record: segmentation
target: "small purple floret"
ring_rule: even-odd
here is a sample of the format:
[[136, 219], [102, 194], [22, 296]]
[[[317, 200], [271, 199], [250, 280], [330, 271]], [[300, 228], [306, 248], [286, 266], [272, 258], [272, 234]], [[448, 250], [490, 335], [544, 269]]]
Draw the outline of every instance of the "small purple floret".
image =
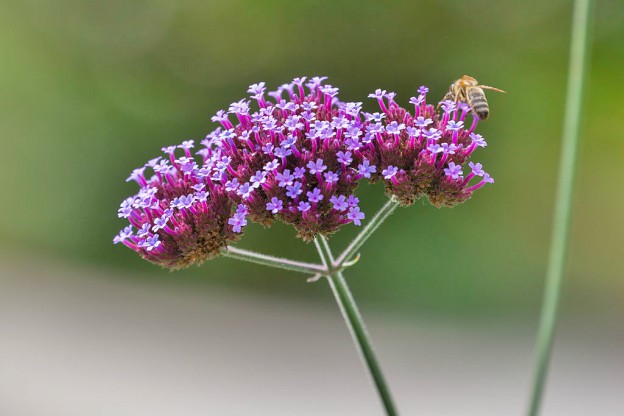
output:
[[355, 206], [354, 206], [349, 209], [349, 213], [347, 214], [347, 218], [351, 220], [356, 226], [361, 226], [361, 220], [365, 218], [365, 213], [361, 212], [359, 207]]

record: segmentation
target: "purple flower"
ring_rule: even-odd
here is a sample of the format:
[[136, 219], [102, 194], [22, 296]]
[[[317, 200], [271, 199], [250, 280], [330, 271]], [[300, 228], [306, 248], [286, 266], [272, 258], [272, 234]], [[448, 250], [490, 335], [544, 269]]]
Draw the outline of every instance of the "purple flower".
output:
[[247, 215], [248, 214], [248, 210], [246, 206], [244, 204], [240, 204], [237, 206], [236, 213], [237, 214], [243, 216], [243, 217]]
[[366, 159], [364, 159], [361, 164], [358, 165], [358, 173], [362, 175], [363, 177], [367, 178], [371, 178], [371, 174], [375, 173], [376, 171], [376, 166], [372, 165], [370, 165], [370, 162]]
[[349, 213], [347, 214], [347, 218], [351, 220], [355, 224], [353, 225], [360, 226], [361, 224], [361, 220], [365, 218], [365, 214], [361, 212], [359, 207], [355, 206], [349, 208]]
[[392, 121], [386, 128], [386, 132], [397, 135], [400, 134], [401, 131], [405, 129], [405, 124], [402, 123], [400, 124], [395, 121]]
[[223, 110], [219, 110], [211, 119], [211, 121], [216, 122], [214, 123], [218, 122], [222, 123], [227, 122], [228, 118], [227, 117], [227, 113]]
[[333, 97], [337, 96], [339, 90], [329, 85], [327, 85], [320, 88], [321, 92], [330, 96]]
[[351, 125], [353, 126], [348, 127], [346, 132], [344, 133], [345, 137], [346, 137], [350, 139], [354, 139], [357, 141], [362, 134], [362, 131], [360, 126], [356, 125]]
[[172, 167], [170, 166], [168, 161], [163, 159], [158, 162], [158, 164], [154, 165], [152, 168], [156, 174], [157, 173], [166, 174]]
[[288, 117], [284, 123], [284, 125], [289, 131], [293, 132], [296, 130], [303, 130], [304, 128], [304, 124], [300, 122], [300, 116], [296, 115], [292, 115]]
[[336, 154], [339, 163], [344, 165], [346, 166], [350, 165], [353, 160], [351, 156], [353, 154], [349, 151], [344, 152], [340, 151]]
[[470, 187], [466, 188], [466, 191], [471, 192], [473, 192], [481, 187], [487, 183], [494, 183], [494, 179], [490, 177], [490, 175], [489, 174], [484, 172], [482, 180], [476, 184]]
[[[399, 106], [392, 95], [383, 94], [379, 91], [370, 96], [377, 98], [381, 113], [364, 113], [364, 120], [360, 128], [365, 134], [362, 140], [364, 144], [359, 151], [367, 150], [374, 145], [374, 153], [370, 155], [357, 156], [361, 161], [357, 177], [375, 180], [385, 178], [386, 191], [404, 205], [410, 205], [420, 198], [426, 197], [435, 207], [454, 206], [467, 200], [475, 190], [487, 182], [482, 181], [470, 187], [469, 182], [481, 170], [471, 173], [463, 180], [462, 166], [469, 162], [470, 155], [479, 147], [485, 147], [485, 140], [475, 132], [479, 119], [475, 116], [469, 129], [465, 125], [465, 117], [468, 109], [465, 103], [458, 103], [448, 100], [440, 103], [441, 113], [437, 113], [435, 105], [426, 103], [427, 87], [420, 87], [419, 96], [409, 100], [415, 106], [411, 112]], [[375, 164], [392, 165], [378, 172], [368, 172], [364, 166], [364, 158]], [[404, 129], [408, 135], [399, 134]], [[446, 176], [449, 180], [439, 180]], [[387, 104], [383, 99], [388, 98]]]
[[422, 131], [423, 136], [428, 140], [439, 140], [442, 136], [440, 131], [438, 129], [432, 128], [431, 129]]
[[368, 95], [369, 98], [376, 98], [379, 100], [383, 99], [386, 94], [386, 90], [377, 89], [375, 92]]
[[242, 231], [242, 227], [243, 227], [247, 225], [247, 221], [245, 217], [245, 214], [242, 215], [238, 213], [237, 212], [234, 216], [228, 219], [228, 224], [232, 226], [232, 228], [233, 232], [237, 233], [241, 233]]
[[449, 121], [446, 126], [446, 129], [450, 131], [457, 131], [462, 129], [463, 127], [463, 121], [460, 121], [456, 122], [453, 120], [449, 120]]
[[264, 165], [263, 170], [266, 172], [268, 172], [276, 170], [279, 166], [279, 161], [276, 159], [274, 159], [269, 162], [268, 162]]
[[344, 129], [348, 127], [349, 125], [349, 121], [346, 117], [346, 116], [341, 114], [341, 115], [334, 117], [331, 124], [335, 129]]
[[458, 110], [463, 111], [461, 112], [466, 112], [470, 110], [470, 105], [467, 105], [469, 104], [463, 102], [459, 102], [457, 106]]
[[154, 235], [147, 237], [142, 245], [148, 252], [153, 250], [157, 248], [157, 247], [161, 245], [161, 241], [159, 241], [159, 236], [158, 234], [154, 234]]
[[181, 145], [177, 146], [180, 148], [189, 150], [190, 149], [194, 147], [194, 140], [186, 140], [188, 141], [183, 141]]
[[436, 143], [432, 143], [427, 146], [427, 149], [430, 153], [435, 154], [440, 153], [444, 151], [443, 147], [440, 144]]
[[165, 147], [161, 148], [162, 152], [170, 155], [173, 155], [177, 147], [178, 146], [167, 146], [169, 147]]
[[302, 212], [306, 212], [306, 211], [310, 210], [311, 206], [310, 203], [304, 201], [300, 201], [302, 202], [299, 202], [297, 209]]
[[327, 79], [328, 78], [324, 76], [322, 77], [316, 76], [312, 78], [311, 79], [306, 85], [310, 90], [315, 90], [321, 85], [323, 81]]
[[423, 95], [427, 93], [428, 91], [429, 93], [429, 88], [428, 88], [425, 86], [420, 86], [418, 90], [419, 94], [423, 94]]
[[145, 222], [137, 232], [137, 236], [140, 237], [144, 237], [148, 235], [150, 230], [150, 224]]
[[323, 160], [319, 158], [316, 162], [314, 162], [310, 161], [307, 165], [308, 171], [312, 174], [321, 173], [327, 169], [327, 166], [323, 164]]
[[155, 218], [154, 221], [154, 225], [151, 230], [154, 232], [156, 232], [159, 230], [164, 228], [169, 220], [169, 216], [161, 216], [163, 217]]
[[133, 208], [131, 204], [126, 200], [124, 201], [123, 201], [119, 209], [118, 210], [118, 217], [121, 218], [128, 218], [132, 213], [133, 212]]
[[315, 111], [318, 106], [316, 102], [312, 101], [304, 101], [301, 105], [301, 107], [304, 111], [304, 113], [309, 113]]
[[236, 114], [248, 114], [249, 110], [249, 101], [243, 99], [239, 101], [231, 104], [228, 110], [228, 112]]
[[359, 150], [361, 148], [361, 144], [357, 138], [349, 138], [345, 141], [345, 145], [346, 145], [348, 150], [353, 151]]
[[421, 116], [418, 116], [414, 122], [415, 125], [420, 128], [423, 129], [432, 124], [433, 122], [431, 118], [425, 118]]
[[237, 190], [240, 186], [240, 185], [237, 178], [233, 178], [232, 180], [228, 181], [225, 183], [225, 187], [226, 191], [231, 192], [233, 192]]
[[276, 214], [283, 209], [283, 202], [276, 197], [273, 197], [270, 202], [266, 204], [266, 209], [270, 211], [274, 214]]
[[274, 145], [269, 143], [264, 146], [262, 146], [262, 151], [267, 155], [272, 153], [274, 148]]
[[303, 76], [305, 77], [298, 77], [293, 79], [293, 84], [297, 85], [301, 87], [307, 78], [307, 77]]
[[334, 209], [335, 209], [342, 212], [348, 209], [349, 205], [347, 202], [346, 197], [342, 195], [337, 196], [335, 195], [330, 198], [330, 201], [333, 205]]
[[471, 133], [469, 136], [472, 140], [472, 145], [475, 146], [482, 147], [486, 147], [487, 145], [486, 141], [483, 138], [480, 134]]
[[265, 183], [266, 179], [267, 173], [263, 171], [256, 171], [256, 173], [250, 177], [250, 181], [253, 188], [259, 188], [261, 184]]
[[383, 174], [384, 179], [388, 180], [395, 176], [398, 172], [398, 167], [397, 167], [390, 165], [387, 168], [382, 171], [382, 176]]
[[324, 198], [321, 192], [318, 188], [314, 188], [311, 192], [307, 192], [307, 196], [309, 201], [313, 203], [316, 203], [320, 201]]
[[205, 191], [198, 191], [200, 192], [196, 192], [194, 196], [197, 201], [202, 202], [206, 202], [208, 197], [209, 193]]
[[422, 95], [417, 96], [419, 97], [412, 97], [409, 99], [409, 103], [412, 104], [417, 107], [421, 106], [425, 101], [425, 97]]
[[[197, 168], [197, 164], [193, 161], [189, 161], [180, 165], [180, 169], [183, 173], [187, 175], [191, 175]], [[185, 158], [180, 158], [183, 159], [187, 159]]]
[[344, 110], [347, 115], [353, 116], [357, 116], [361, 110], [362, 104], [362, 102], [347, 102], [349, 103], [345, 103]]
[[[137, 194], [126, 199], [120, 207], [119, 214], [130, 222], [114, 240], [115, 243], [122, 243], [150, 262], [172, 269], [184, 268], [217, 256], [225, 246], [239, 238], [229, 227], [228, 222], [234, 203], [226, 194], [231, 191], [234, 197], [239, 198], [234, 192], [239, 186], [237, 178], [230, 178], [226, 181], [229, 191], [218, 181], [228, 172], [232, 158], [227, 153], [217, 149], [215, 133], [201, 143], [209, 146], [197, 154], [201, 155], [201, 162], [195, 159], [189, 151], [195, 144], [190, 139], [177, 146], [172, 146], [162, 149], [170, 155], [171, 166], [167, 160], [157, 158], [150, 160], [146, 165], [147, 169], [152, 169], [155, 175], [145, 175], [145, 170], [135, 172], [135, 176], [142, 187]], [[186, 155], [175, 159], [174, 155], [175, 149], [183, 149]], [[131, 234], [133, 229], [137, 230], [136, 235]]]
[[253, 187], [247, 182], [239, 187], [237, 190], [237, 194], [243, 199], [246, 200], [250, 198], [251, 194], [253, 191]]
[[259, 83], [250, 85], [247, 91], [249, 93], [254, 95], [263, 94], [266, 90], [264, 81]]
[[297, 179], [301, 179], [304, 177], [306, 170], [304, 167], [296, 167], [294, 170], [293, 174], [293, 178]]
[[350, 207], [352, 207], [357, 206], [359, 202], [359, 198], [355, 197], [354, 195], [350, 195], [347, 201]]
[[145, 183], [144, 175], [145, 167], [140, 168], [134, 169], [130, 176], [126, 179], [126, 183], [132, 180], [136, 181], [139, 185], [143, 186]]
[[277, 147], [274, 151], [276, 157], [280, 158], [284, 158], [291, 155], [293, 153], [291, 149], [289, 148]]
[[338, 182], [339, 178], [339, 175], [331, 171], [324, 173], [324, 177], [326, 182], [331, 184], [332, 183]]
[[455, 150], [457, 149], [457, 146], [452, 143], [443, 143], [439, 145], [441, 149], [441, 151], [445, 154], [455, 154]]
[[375, 134], [379, 134], [383, 133], [385, 129], [381, 122], [377, 122], [373, 124], [369, 124], [366, 128], [367, 132], [369, 132]]
[[469, 162], [469, 166], [472, 170], [472, 173], [477, 176], [483, 176], [485, 173], [482, 168], [482, 164], [481, 163], [477, 163]]
[[414, 137], [419, 136], [421, 131], [418, 128], [410, 126], [411, 127], [407, 127], [406, 130], [407, 134], [411, 137]]
[[444, 112], [444, 113], [449, 114], [456, 110], [456, 106], [455, 102], [449, 100], [442, 102], [441, 106]]
[[277, 174], [276, 172], [275, 178], [278, 182], [278, 186], [281, 187], [286, 187], [293, 184], [294, 177], [289, 169], [285, 169], [282, 173], [278, 172]]
[[133, 235], [132, 229], [133, 229], [132, 225], [128, 225], [128, 226], [121, 230], [119, 234], [113, 239], [114, 244], [117, 244], [124, 241], [129, 238]]
[[[358, 207], [352, 195], [360, 180], [369, 179], [375, 181], [384, 178], [388, 192], [406, 205], [425, 195], [436, 206], [457, 204], [470, 197], [470, 188], [455, 181], [439, 181], [450, 162], [460, 167], [468, 162], [469, 155], [480, 142], [467, 136], [475, 131], [476, 121], [467, 132], [463, 130], [465, 113], [453, 102], [442, 103], [444, 114], [437, 114], [434, 106], [426, 102], [427, 87], [421, 87], [417, 98], [410, 101], [417, 106], [410, 112], [400, 107], [395, 100], [395, 94], [380, 89], [370, 96], [377, 99], [381, 111], [362, 114], [360, 102], [342, 102], [337, 99], [338, 89], [325, 83], [323, 77], [314, 77], [307, 82], [302, 77], [281, 86], [265, 99], [265, 83], [253, 84], [249, 91], [258, 102], [250, 104], [246, 99], [232, 104], [229, 109], [236, 114], [237, 124], [232, 123], [222, 111], [217, 121], [222, 124], [201, 143], [207, 148], [199, 152], [205, 164], [194, 166], [192, 161], [186, 169], [189, 179], [206, 181], [206, 189], [195, 190], [195, 200], [201, 202], [197, 192], [210, 191], [209, 197], [215, 193], [210, 187], [224, 184], [229, 198], [247, 207], [251, 218], [267, 226], [273, 221], [271, 214], [277, 204], [273, 198], [281, 201], [280, 220], [295, 226], [298, 236], [310, 242], [319, 232], [330, 234], [338, 230], [346, 219], [337, 208]], [[151, 206], [158, 200], [143, 195], [136, 204]], [[134, 219], [132, 209], [124, 208], [122, 214]], [[304, 215], [307, 203], [315, 215]], [[193, 210], [203, 209], [203, 204], [195, 204]], [[176, 165], [176, 171], [187, 163]], [[443, 153], [442, 157], [436, 157], [436, 152]], [[328, 204], [318, 203], [328, 199]], [[303, 194], [306, 201], [299, 201]]]
[[298, 181], [295, 181], [291, 186], [287, 186], [286, 188], [287, 190], [286, 195], [292, 199], [294, 199], [298, 197], [298, 195], [302, 193], [302, 183]]
[[195, 200], [195, 196], [192, 194], [185, 195], [187, 196], [181, 195], [179, 198], [179, 204], [178, 208], [190, 208]]
[[286, 139], [284, 139], [281, 143], [281, 147], [287, 149], [285, 148], [289, 148], [292, 146], [296, 143], [296, 137], [291, 136], [293, 135], [288, 135]]
[[461, 170], [461, 165], [457, 165], [453, 162], [449, 162], [448, 167], [449, 168], [444, 168], [444, 172], [446, 176], [451, 178], [452, 179], [458, 179], [462, 177], [463, 175], [462, 168]]
[[160, 160], [161, 162], [162, 157], [160, 156], [157, 157], [152, 159], [150, 159], [145, 165], [145, 167], [148, 168], [148, 167], [154, 169], [158, 164]]

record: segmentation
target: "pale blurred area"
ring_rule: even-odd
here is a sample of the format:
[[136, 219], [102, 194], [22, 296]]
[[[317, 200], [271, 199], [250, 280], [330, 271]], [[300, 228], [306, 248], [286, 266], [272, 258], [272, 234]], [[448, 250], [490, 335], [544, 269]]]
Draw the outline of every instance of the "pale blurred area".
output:
[[[112, 238], [125, 223], [115, 215], [119, 203], [138, 189], [125, 181], [131, 170], [159, 154], [161, 147], [190, 139], [201, 140], [213, 127], [210, 116], [245, 96], [248, 84], [266, 80], [270, 90], [298, 76], [327, 75], [345, 101], [364, 101], [365, 112], [376, 108], [366, 96], [377, 88], [397, 92], [397, 101], [405, 106], [420, 84], [429, 85], [431, 98], [442, 97], [452, 80], [466, 73], [509, 94], [488, 94], [492, 116], [478, 128], [490, 145], [474, 154], [496, 181], [459, 208], [438, 210], [422, 203], [397, 211], [362, 249], [362, 260], [347, 272], [403, 415], [522, 415], [526, 405], [550, 234], [567, 66], [571, 2], [561, 0], [494, 3], [487, 1], [322, 2], [254, 1], [0, 0], [0, 165], [2, 172], [0, 221], [0, 416], [251, 415], [378, 415], [382, 414], [325, 282], [306, 284], [305, 277], [221, 258], [199, 267], [170, 274], [145, 262], [125, 247], [112, 246]], [[624, 415], [624, 191], [624, 136], [623, 132], [624, 1], [596, 2], [591, 67], [588, 83], [561, 322], [545, 402], [544, 415]], [[317, 261], [313, 247], [295, 240], [292, 229], [279, 224], [268, 230], [249, 226], [239, 246], [304, 261]], [[379, 185], [358, 190], [367, 219], [386, 201]], [[350, 226], [329, 241], [337, 249], [344, 247], [357, 230]]]
[[[1, 256], [0, 301], [0, 414], [13, 416], [258, 415], [378, 415], [382, 413], [338, 313], [331, 303], [299, 302], [269, 295], [256, 296], [223, 290], [201, 292], [111, 278], [112, 271], [96, 271], [55, 261]], [[377, 308], [363, 307], [379, 354], [404, 415], [522, 415], [530, 373], [533, 323], [500, 320], [448, 319], [398, 319]], [[621, 323], [580, 317], [563, 320], [543, 415], [624, 415], [623, 388], [624, 360], [618, 359], [624, 348]]]

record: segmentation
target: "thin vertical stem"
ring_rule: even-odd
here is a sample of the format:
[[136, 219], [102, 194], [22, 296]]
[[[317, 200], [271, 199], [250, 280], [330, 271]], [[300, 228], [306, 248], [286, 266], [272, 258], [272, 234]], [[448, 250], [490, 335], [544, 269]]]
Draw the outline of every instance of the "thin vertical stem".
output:
[[590, 19], [591, 0], [575, 0], [573, 13], [568, 82], [562, 138], [562, 146], [554, 213], [554, 222], [552, 233], [544, 296], [538, 333], [536, 362], [529, 410], [527, 415], [538, 416], [541, 404], [553, 345], [563, 279], [564, 264], [567, 251], [571, 209], [581, 115], [582, 98], [586, 66], [589, 32], [588, 28]]
[[[363, 362], [368, 370], [371, 379], [379, 395], [381, 401], [388, 416], [394, 416], [398, 414], [382, 372], [374, 352], [372, 344], [365, 325], [344, 277], [341, 271], [337, 271], [332, 274], [327, 276], [331, 289]], [[333, 255], [325, 238], [319, 235], [314, 241], [322, 261], [324, 265], [328, 268], [334, 263]]]

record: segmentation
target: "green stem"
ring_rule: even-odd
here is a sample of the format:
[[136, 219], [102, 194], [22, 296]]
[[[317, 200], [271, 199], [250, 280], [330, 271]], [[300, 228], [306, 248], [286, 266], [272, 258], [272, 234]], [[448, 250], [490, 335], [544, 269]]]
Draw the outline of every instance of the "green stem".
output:
[[351, 260], [351, 259], [365, 242], [377, 229], [400, 204], [393, 198], [392, 198], [379, 210], [343, 252], [334, 263], [334, 266], [342, 265], [345, 262]]
[[267, 266], [277, 268], [299, 272], [307, 274], [315, 275], [319, 274], [324, 275], [328, 274], [327, 268], [317, 264], [308, 263], [295, 261], [283, 258], [276, 257], [258, 253], [251, 251], [229, 246], [222, 251], [222, 254], [227, 257]]
[[[370, 377], [377, 391], [388, 416], [396, 416], [397, 412], [387, 385], [376, 357], [366, 327], [344, 277], [341, 270], [337, 270], [333, 274], [326, 276], [344, 319], [349, 329], [362, 360], [369, 372]], [[322, 261], [324, 265], [329, 269], [335, 262], [329, 246], [324, 237], [318, 236], [314, 241]]]
[[529, 410], [528, 415], [537, 416], [539, 412], [552, 351], [562, 285], [564, 266], [567, 250], [570, 219], [580, 123], [581, 117], [582, 97], [586, 67], [589, 32], [588, 28], [590, 19], [591, 0], [575, 0], [574, 5], [570, 50], [569, 73], [562, 139], [562, 146], [554, 213], [554, 222], [552, 233], [544, 296], [538, 333], [536, 362]]

